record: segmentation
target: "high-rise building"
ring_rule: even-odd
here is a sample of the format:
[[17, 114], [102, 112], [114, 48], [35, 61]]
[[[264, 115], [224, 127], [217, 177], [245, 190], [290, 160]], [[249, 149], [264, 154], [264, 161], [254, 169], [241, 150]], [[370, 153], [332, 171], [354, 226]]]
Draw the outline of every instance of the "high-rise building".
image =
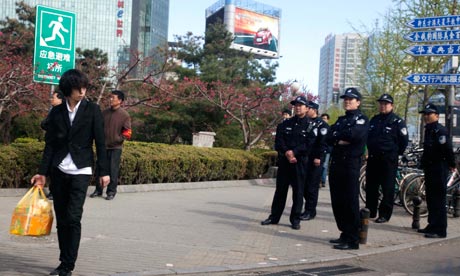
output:
[[[167, 44], [169, 12], [169, 0], [106, 0], [102, 1], [90, 0], [24, 0], [25, 3], [31, 6], [42, 5], [73, 12], [75, 12], [77, 23], [75, 48], [90, 49], [98, 48], [108, 54], [109, 67], [116, 69], [122, 68], [128, 64], [132, 53], [140, 52], [144, 55], [150, 55], [157, 45]], [[1, 0], [0, 5], [0, 19], [11, 18], [17, 18], [15, 10], [17, 0]]]
[[320, 65], [318, 91], [320, 105], [324, 111], [339, 98], [337, 97], [348, 87], [357, 87], [359, 82], [359, 77], [361, 66], [360, 52], [365, 38], [358, 34], [354, 33], [346, 33], [348, 34], [336, 35], [331, 34], [326, 37], [325, 42], [320, 51]]

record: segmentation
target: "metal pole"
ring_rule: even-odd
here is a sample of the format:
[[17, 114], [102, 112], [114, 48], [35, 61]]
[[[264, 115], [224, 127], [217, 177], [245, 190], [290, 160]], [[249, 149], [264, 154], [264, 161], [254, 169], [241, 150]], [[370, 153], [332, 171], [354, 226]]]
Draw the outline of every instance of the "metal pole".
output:
[[455, 92], [455, 86], [451, 85], [450, 84], [447, 88], [446, 94], [447, 98], [447, 103], [446, 122], [446, 126], [448, 130], [448, 133], [450, 141], [452, 141], [453, 126], [454, 110]]
[[[52, 98], [55, 91], [55, 85], [53, 84], [51, 85], [50, 94], [50, 98], [51, 100], [51, 96]], [[51, 110], [52, 106], [50, 103], [50, 108]]]

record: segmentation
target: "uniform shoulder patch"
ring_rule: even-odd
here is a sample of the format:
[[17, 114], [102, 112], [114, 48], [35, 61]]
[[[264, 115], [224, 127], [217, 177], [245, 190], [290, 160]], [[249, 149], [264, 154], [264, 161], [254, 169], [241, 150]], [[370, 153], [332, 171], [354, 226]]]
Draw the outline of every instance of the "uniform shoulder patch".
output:
[[447, 140], [447, 137], [445, 135], [441, 135], [439, 138], [439, 143], [441, 144], [445, 144]]
[[321, 135], [324, 136], [327, 134], [328, 130], [327, 128], [321, 128], [320, 131]]
[[407, 128], [403, 127], [405, 128], [401, 128], [401, 134], [405, 136], [409, 135], [408, 134]]

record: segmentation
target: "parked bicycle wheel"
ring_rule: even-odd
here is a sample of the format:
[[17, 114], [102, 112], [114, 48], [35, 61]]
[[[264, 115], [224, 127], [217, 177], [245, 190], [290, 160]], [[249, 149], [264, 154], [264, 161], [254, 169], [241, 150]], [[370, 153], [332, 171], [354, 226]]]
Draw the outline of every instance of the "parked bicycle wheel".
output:
[[[364, 171], [365, 172], [361, 172], [359, 179], [360, 191], [360, 197], [364, 204], [365, 202], [366, 204], [366, 172]], [[394, 201], [396, 201], [399, 196], [400, 192], [400, 187], [398, 178], [396, 176], [395, 181], [395, 192]], [[380, 186], [379, 191], [379, 196], [378, 200], [379, 202], [382, 200], [383, 196], [383, 194]]]
[[420, 216], [425, 218], [428, 214], [428, 211], [426, 201], [425, 182], [424, 175], [419, 175], [415, 177], [409, 182], [408, 182], [404, 189], [403, 194], [403, 206], [409, 214], [413, 215], [414, 207], [413, 199], [418, 195], [422, 200], [420, 207]]
[[398, 194], [400, 205], [401, 207], [403, 204], [403, 200], [404, 202], [403, 196], [405, 189], [408, 183], [409, 183], [416, 177], [424, 174], [421, 172], [411, 172], [406, 174], [405, 174], [403, 178], [400, 180], [399, 185], [400, 185], [399, 190], [399, 194]]
[[[460, 189], [460, 178], [458, 178], [458, 173], [454, 174], [454, 175], [449, 177], [449, 180], [447, 184], [446, 197], [446, 204], [447, 212], [450, 214], [454, 214], [455, 202], [455, 198], [454, 194], [457, 193], [457, 190]], [[450, 181], [452, 176], [454, 178], [452, 182]]]

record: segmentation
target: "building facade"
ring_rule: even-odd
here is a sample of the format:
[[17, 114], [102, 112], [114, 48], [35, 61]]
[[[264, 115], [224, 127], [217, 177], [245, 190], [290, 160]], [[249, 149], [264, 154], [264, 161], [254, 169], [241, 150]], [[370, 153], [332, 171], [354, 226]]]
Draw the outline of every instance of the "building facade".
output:
[[[107, 0], [103, 1], [85, 0], [24, 0], [25, 3], [31, 6], [40, 5], [51, 7], [68, 11], [75, 12], [77, 22], [75, 48], [90, 49], [98, 48], [108, 54], [109, 67], [116, 70], [120, 69], [127, 65], [131, 57], [131, 53], [140, 52], [149, 55], [157, 45], [167, 44], [169, 12], [169, 0]], [[0, 4], [0, 19], [11, 18], [17, 18], [15, 10], [17, 0], [2, 0]]]
[[325, 42], [320, 51], [320, 64], [318, 88], [319, 103], [323, 110], [327, 109], [338, 100], [338, 96], [348, 87], [357, 87], [359, 82], [359, 77], [362, 66], [361, 65], [360, 51], [365, 40], [361, 35], [353, 33], [346, 33], [348, 34], [336, 35], [331, 34], [326, 37]]

